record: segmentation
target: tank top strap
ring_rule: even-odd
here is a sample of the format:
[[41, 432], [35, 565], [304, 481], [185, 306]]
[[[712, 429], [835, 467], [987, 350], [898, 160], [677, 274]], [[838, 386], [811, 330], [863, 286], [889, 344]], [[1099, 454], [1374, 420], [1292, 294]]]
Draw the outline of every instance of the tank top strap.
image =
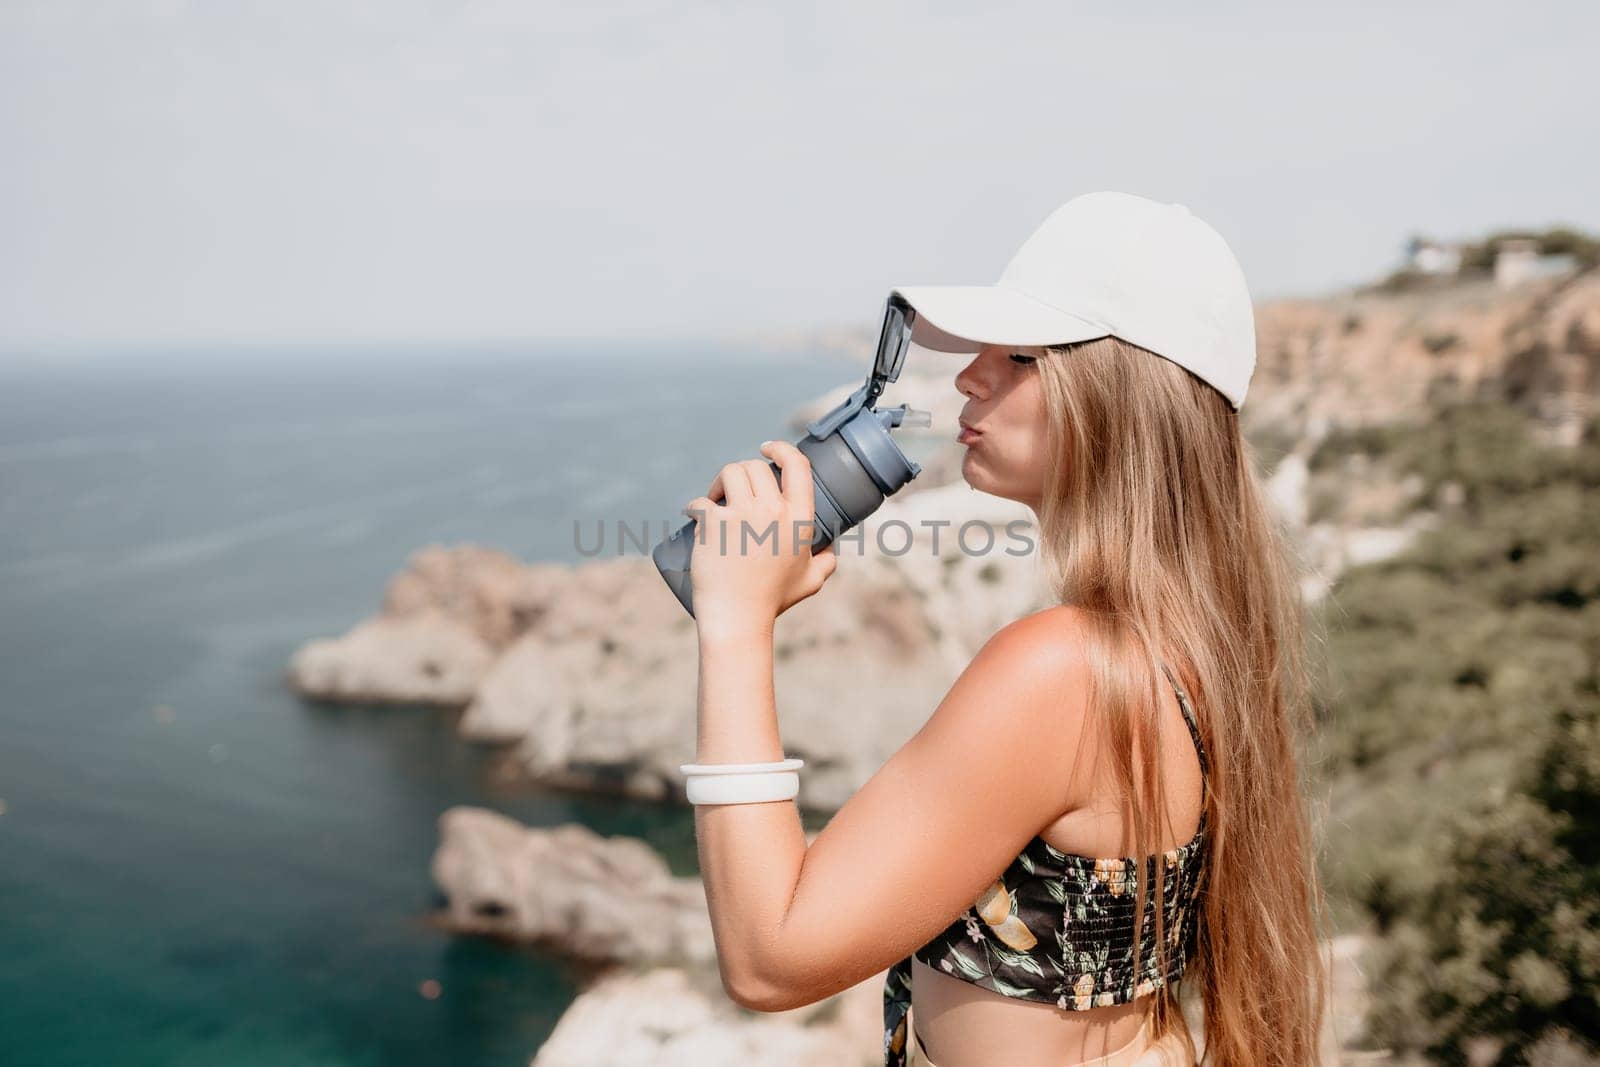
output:
[[1208, 778], [1209, 764], [1205, 747], [1202, 739], [1196, 714], [1189, 701], [1187, 694], [1168, 665], [1162, 662], [1162, 667], [1174, 689], [1187, 727], [1196, 750], [1203, 781]]

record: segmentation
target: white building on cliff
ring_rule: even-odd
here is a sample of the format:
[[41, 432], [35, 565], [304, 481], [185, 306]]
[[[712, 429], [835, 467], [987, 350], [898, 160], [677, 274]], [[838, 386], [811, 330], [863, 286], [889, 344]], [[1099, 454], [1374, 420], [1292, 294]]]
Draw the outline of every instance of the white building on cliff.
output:
[[1508, 288], [1531, 279], [1564, 274], [1574, 270], [1577, 265], [1575, 257], [1569, 254], [1540, 254], [1537, 241], [1527, 238], [1506, 238], [1495, 245], [1494, 278], [1497, 288]]

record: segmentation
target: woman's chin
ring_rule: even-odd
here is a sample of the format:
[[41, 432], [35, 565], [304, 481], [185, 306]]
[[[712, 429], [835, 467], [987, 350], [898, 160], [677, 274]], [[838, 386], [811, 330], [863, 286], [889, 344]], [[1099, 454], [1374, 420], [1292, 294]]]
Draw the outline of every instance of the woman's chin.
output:
[[998, 498], [1022, 501], [1015, 493], [1015, 487], [1004, 484], [989, 476], [974, 463], [970, 452], [961, 469], [962, 480], [972, 489]]
[[961, 477], [971, 488], [983, 492], [993, 493], [992, 479], [988, 478], [982, 470], [973, 453], [969, 450], [963, 458], [961, 466]]

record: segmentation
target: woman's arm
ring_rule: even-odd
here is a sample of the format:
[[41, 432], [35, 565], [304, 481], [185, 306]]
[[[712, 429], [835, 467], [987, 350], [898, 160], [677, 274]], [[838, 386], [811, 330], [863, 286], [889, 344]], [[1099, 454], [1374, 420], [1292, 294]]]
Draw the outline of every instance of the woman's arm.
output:
[[[782, 927], [807, 849], [797, 803], [791, 801], [695, 806], [695, 820], [699, 859], [724, 987], [735, 1001], [758, 1009], [769, 1003], [770, 992], [759, 992], [756, 977], [773, 952], [772, 933]], [[696, 763], [765, 762], [784, 758], [774, 704], [772, 634], [754, 630], [720, 636], [701, 636], [699, 656], [700, 679]]]
[[[933, 937], [985, 891], [1033, 836], [1079, 800], [1074, 780], [1086, 679], [1073, 609], [1060, 606], [1013, 623], [986, 643], [929, 719], [839, 811], [807, 849], [796, 801], [697, 806], [695, 832], [724, 987], [738, 1003], [767, 1012], [813, 1003], [882, 971]], [[777, 615], [819, 590], [837, 564], [834, 552], [812, 556], [792, 522], [813, 517], [810, 463], [792, 444], [771, 441], [762, 450], [783, 469], [782, 491], [764, 459], [729, 464], [687, 509], [702, 519], [691, 578], [700, 648], [697, 762], [757, 762], [783, 758], [773, 688], [772, 635]], [[746, 523], [758, 532], [777, 522], [777, 541], [747, 552], [739, 528]]]
[[[699, 854], [724, 986], [735, 1001], [754, 1010], [777, 1011], [816, 1002], [871, 977], [928, 941], [982, 894], [1033, 836], [1075, 803], [1072, 772], [1082, 718], [1083, 669], [1077, 658], [1070, 608], [1056, 608], [1012, 623], [985, 645], [923, 727], [840, 809], [808, 849], [795, 801], [698, 806], [695, 812]], [[771, 761], [783, 756], [774, 704], [770, 629], [702, 636], [697, 762]]]

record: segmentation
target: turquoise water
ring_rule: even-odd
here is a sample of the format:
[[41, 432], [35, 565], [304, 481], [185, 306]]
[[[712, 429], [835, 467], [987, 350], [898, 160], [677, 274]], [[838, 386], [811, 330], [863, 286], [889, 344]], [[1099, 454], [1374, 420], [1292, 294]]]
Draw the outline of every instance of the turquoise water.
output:
[[[484, 804], [539, 826], [572, 820], [651, 841], [681, 874], [694, 871], [693, 817], [620, 800], [575, 797], [504, 782], [489, 751], [460, 743], [450, 714], [422, 709], [325, 707], [298, 701], [281, 682], [289, 654], [306, 639], [339, 633], [377, 609], [385, 583], [421, 545], [473, 540], [530, 559], [574, 561], [573, 518], [671, 519], [727, 459], [753, 455], [761, 439], [783, 435], [793, 405], [862, 372], [840, 360], [754, 358], [734, 350], [666, 351], [590, 346], [458, 353], [295, 352], [147, 353], [48, 361], [0, 360], [0, 1009], [0, 1060], [8, 1064], [526, 1064], [573, 995], [573, 977], [558, 961], [524, 948], [446, 935], [424, 921], [437, 901], [427, 870], [439, 814], [454, 803]], [[438, 1000], [418, 994], [427, 979], [441, 983]]]

